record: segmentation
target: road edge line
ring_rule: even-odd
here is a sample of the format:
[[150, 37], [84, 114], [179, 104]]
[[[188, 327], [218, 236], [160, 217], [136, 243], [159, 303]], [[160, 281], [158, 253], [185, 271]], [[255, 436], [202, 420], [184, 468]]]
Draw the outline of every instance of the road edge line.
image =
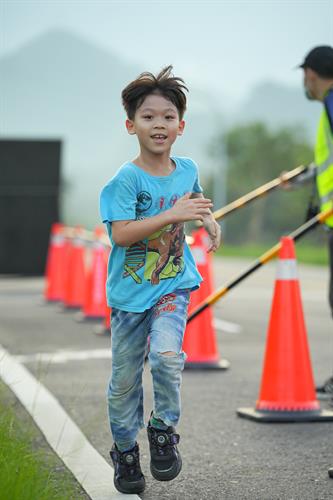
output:
[[122, 494], [117, 491], [113, 484], [113, 469], [92, 445], [51, 392], [39, 381], [0, 344], [0, 377], [16, 396], [31, 416], [51, 447], [85, 490], [92, 500], [140, 500], [140, 496]]

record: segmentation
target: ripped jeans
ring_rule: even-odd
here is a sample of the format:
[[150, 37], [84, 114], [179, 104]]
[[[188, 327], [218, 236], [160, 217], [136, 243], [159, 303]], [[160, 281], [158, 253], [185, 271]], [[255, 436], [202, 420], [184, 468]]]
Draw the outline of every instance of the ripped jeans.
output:
[[180, 396], [181, 374], [184, 367], [186, 355], [182, 350], [183, 337], [186, 325], [189, 296], [189, 290], [178, 290], [164, 296], [151, 308], [141, 313], [126, 312], [113, 307], [111, 316], [112, 342], [112, 372], [108, 390], [108, 409], [110, 425], [113, 438], [119, 450], [124, 451], [132, 448], [135, 444], [138, 431], [144, 427], [143, 414], [143, 398], [142, 375], [147, 347], [148, 335], [150, 339], [149, 362], [153, 381], [154, 403], [154, 417], [161, 420], [168, 426], [176, 426], [180, 416]]

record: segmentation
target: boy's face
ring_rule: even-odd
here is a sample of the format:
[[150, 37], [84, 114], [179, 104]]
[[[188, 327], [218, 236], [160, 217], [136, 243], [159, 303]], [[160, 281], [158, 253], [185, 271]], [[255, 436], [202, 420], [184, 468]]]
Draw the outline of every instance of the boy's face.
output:
[[160, 154], [169, 152], [178, 135], [182, 135], [185, 124], [184, 120], [180, 120], [176, 106], [162, 96], [157, 94], [150, 94], [144, 101], [135, 113], [134, 120], [126, 119], [126, 126], [129, 134], [137, 134], [141, 149], [151, 153]]

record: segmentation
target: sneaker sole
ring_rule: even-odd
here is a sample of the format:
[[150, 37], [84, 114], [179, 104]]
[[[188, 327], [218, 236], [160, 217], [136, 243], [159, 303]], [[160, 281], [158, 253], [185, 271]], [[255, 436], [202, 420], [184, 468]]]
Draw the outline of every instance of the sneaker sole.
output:
[[138, 493], [136, 494], [142, 493], [145, 489], [145, 480], [141, 481], [134, 482], [127, 488], [121, 487], [115, 478], [114, 480], [114, 485], [117, 490], [122, 493], [127, 494], [133, 494]]
[[176, 478], [179, 474], [182, 468], [182, 460], [180, 456], [179, 457], [179, 458], [171, 468], [162, 471], [155, 468], [151, 462], [150, 466], [150, 470], [152, 475], [156, 480], [161, 481], [170, 481]]

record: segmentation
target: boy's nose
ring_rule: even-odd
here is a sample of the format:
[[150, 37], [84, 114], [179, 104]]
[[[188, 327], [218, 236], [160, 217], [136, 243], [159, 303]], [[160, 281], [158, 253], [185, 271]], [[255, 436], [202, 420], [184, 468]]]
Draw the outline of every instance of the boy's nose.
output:
[[154, 128], [165, 128], [165, 124], [162, 118], [160, 117], [156, 117], [156, 119], [154, 123]]

